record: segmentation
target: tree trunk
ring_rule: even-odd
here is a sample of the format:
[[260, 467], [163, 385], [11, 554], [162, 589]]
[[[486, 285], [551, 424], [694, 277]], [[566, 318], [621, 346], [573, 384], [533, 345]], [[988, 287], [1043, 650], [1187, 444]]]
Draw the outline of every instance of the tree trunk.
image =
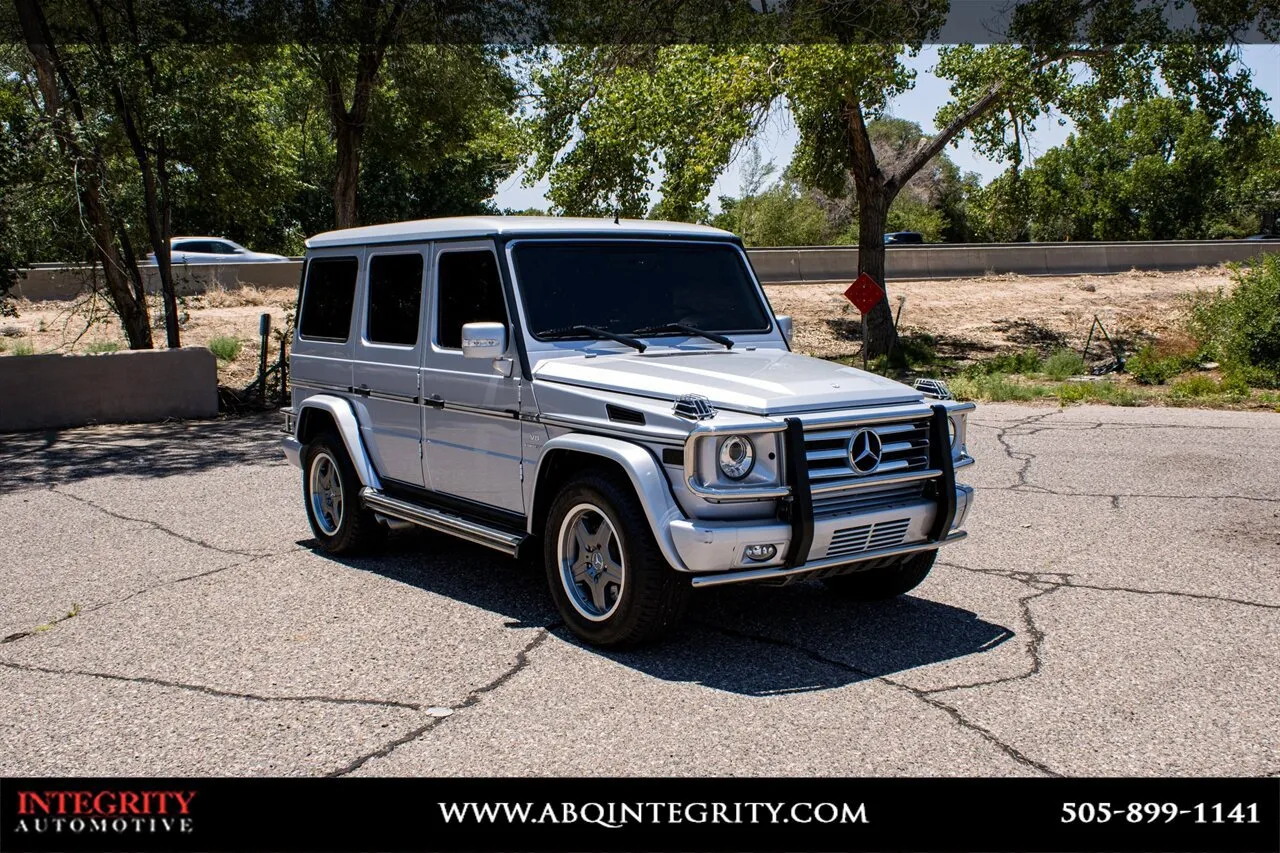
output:
[[341, 229], [355, 226], [357, 222], [357, 195], [363, 127], [355, 122], [345, 109], [334, 111], [333, 119], [336, 131], [337, 166], [333, 194], [335, 218], [335, 228]]
[[102, 196], [106, 172], [104, 159], [96, 144], [73, 128], [85, 126], [84, 115], [74, 83], [62, 65], [38, 0], [15, 0], [20, 26], [35, 68], [38, 86], [60, 151], [77, 174], [76, 191], [92, 238], [95, 259], [102, 266], [109, 296], [123, 327], [131, 349], [152, 349], [153, 345], [147, 307], [139, 273], [123, 226], [112, 217]]
[[884, 239], [888, 210], [893, 197], [884, 185], [865, 186], [858, 184], [857, 188], [859, 219], [858, 267], [860, 274], [865, 273], [875, 280], [885, 291], [886, 295], [867, 316], [867, 353], [870, 358], [888, 353], [897, 344], [897, 335], [887, 295], [887, 288], [885, 284], [885, 253]]

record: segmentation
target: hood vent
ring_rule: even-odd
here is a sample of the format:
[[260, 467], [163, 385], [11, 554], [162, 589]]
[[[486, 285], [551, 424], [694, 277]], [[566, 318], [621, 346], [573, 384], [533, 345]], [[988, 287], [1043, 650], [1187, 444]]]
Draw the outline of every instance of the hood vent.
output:
[[701, 420], [714, 418], [717, 412], [705, 396], [694, 394], [690, 394], [679, 397], [675, 402], [673, 409], [676, 416], [692, 420]]
[[632, 424], [644, 425], [646, 422], [644, 414], [639, 411], [611, 404], [606, 404], [606, 411], [610, 421]]

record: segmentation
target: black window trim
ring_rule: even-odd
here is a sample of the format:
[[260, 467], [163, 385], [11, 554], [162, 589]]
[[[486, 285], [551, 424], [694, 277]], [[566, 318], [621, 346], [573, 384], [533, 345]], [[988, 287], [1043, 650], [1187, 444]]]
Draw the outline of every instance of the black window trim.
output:
[[[299, 340], [330, 343], [347, 344], [351, 338], [350, 323], [355, 314], [355, 297], [358, 293], [360, 278], [363, 272], [362, 254], [317, 254], [307, 257], [304, 267], [304, 277], [300, 293], [297, 323]], [[356, 264], [356, 276], [353, 285], [353, 296], [352, 317], [348, 317], [348, 327], [347, 336], [340, 338], [322, 336], [304, 335], [302, 329], [309, 276], [315, 260], [354, 260]]]
[[[523, 243], [566, 243], [575, 244], [598, 243], [655, 243], [668, 244], [675, 243], [705, 245], [709, 243], [727, 246], [735, 250], [738, 258], [763, 307], [767, 324], [764, 329], [741, 330], [714, 330], [723, 334], [752, 335], [770, 335], [776, 331], [773, 309], [740, 240], [736, 238], [711, 236], [703, 237], [676, 237], [660, 234], [641, 236], [627, 236], [558, 234], [553, 236], [523, 235], [504, 241], [505, 254], [512, 276], [516, 278], [519, 304], [519, 322], [528, 337], [541, 343], [554, 343], [581, 339], [586, 340], [589, 336], [546, 339], [538, 337], [526, 326], [527, 294], [517, 276], [514, 251]], [[645, 337], [669, 336], [667, 333]]]
[[504, 305], [505, 317], [509, 338], [513, 333], [513, 325], [511, 305], [507, 294], [502, 270], [503, 258], [495, 241], [490, 238], [480, 237], [454, 240], [448, 242], [436, 241], [436, 247], [431, 259], [430, 296], [431, 305], [429, 316], [430, 333], [428, 339], [430, 348], [432, 353], [443, 355], [461, 356], [463, 352], [462, 348], [446, 347], [439, 342], [439, 325], [438, 314], [440, 306], [439, 292], [440, 288], [439, 274], [440, 260], [444, 255], [453, 253], [487, 251], [493, 256], [498, 275], [498, 286]]
[[[418, 244], [418, 248], [413, 250], [407, 245], [389, 249], [369, 247], [365, 250], [363, 272], [365, 280], [364, 297], [362, 308], [363, 322], [361, 323], [360, 342], [362, 346], [381, 347], [398, 350], [411, 351], [421, 345], [424, 308], [429, 307], [427, 298], [431, 269], [434, 260], [429, 244]], [[372, 294], [371, 283], [372, 264], [375, 258], [380, 257], [408, 256], [417, 255], [422, 261], [421, 287], [419, 299], [418, 335], [414, 343], [410, 345], [371, 340], [369, 336], [369, 307]], [[430, 316], [434, 311], [434, 305], [426, 313]]]

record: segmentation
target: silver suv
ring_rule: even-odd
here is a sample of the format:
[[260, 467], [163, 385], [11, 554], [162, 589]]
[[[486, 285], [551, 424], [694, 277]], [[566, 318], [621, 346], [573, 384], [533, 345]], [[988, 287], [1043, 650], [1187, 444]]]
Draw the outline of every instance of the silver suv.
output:
[[286, 411], [285, 454], [301, 468], [306, 511], [319, 544], [330, 553], [370, 548], [388, 528], [424, 526], [506, 553], [539, 557], [563, 620], [578, 636], [594, 644], [629, 645], [655, 637], [677, 622], [694, 587], [821, 578], [833, 592], [861, 599], [892, 598], [924, 580], [940, 545], [960, 539], [973, 489], [955, 482], [955, 470], [972, 462], [965, 447], [965, 414], [973, 408], [862, 371], [790, 352], [790, 318], [774, 315], [738, 238], [715, 228], [664, 222], [525, 217], [467, 217], [362, 227], [322, 234], [309, 240], [291, 361], [292, 405]]

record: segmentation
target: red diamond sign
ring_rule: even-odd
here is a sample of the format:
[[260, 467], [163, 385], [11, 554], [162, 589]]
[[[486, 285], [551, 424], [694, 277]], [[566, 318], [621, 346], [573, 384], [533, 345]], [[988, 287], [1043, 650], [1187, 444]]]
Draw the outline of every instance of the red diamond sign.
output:
[[844, 296], [864, 315], [868, 314], [879, 302], [885, 298], [885, 292], [869, 274], [863, 272], [844, 292]]

